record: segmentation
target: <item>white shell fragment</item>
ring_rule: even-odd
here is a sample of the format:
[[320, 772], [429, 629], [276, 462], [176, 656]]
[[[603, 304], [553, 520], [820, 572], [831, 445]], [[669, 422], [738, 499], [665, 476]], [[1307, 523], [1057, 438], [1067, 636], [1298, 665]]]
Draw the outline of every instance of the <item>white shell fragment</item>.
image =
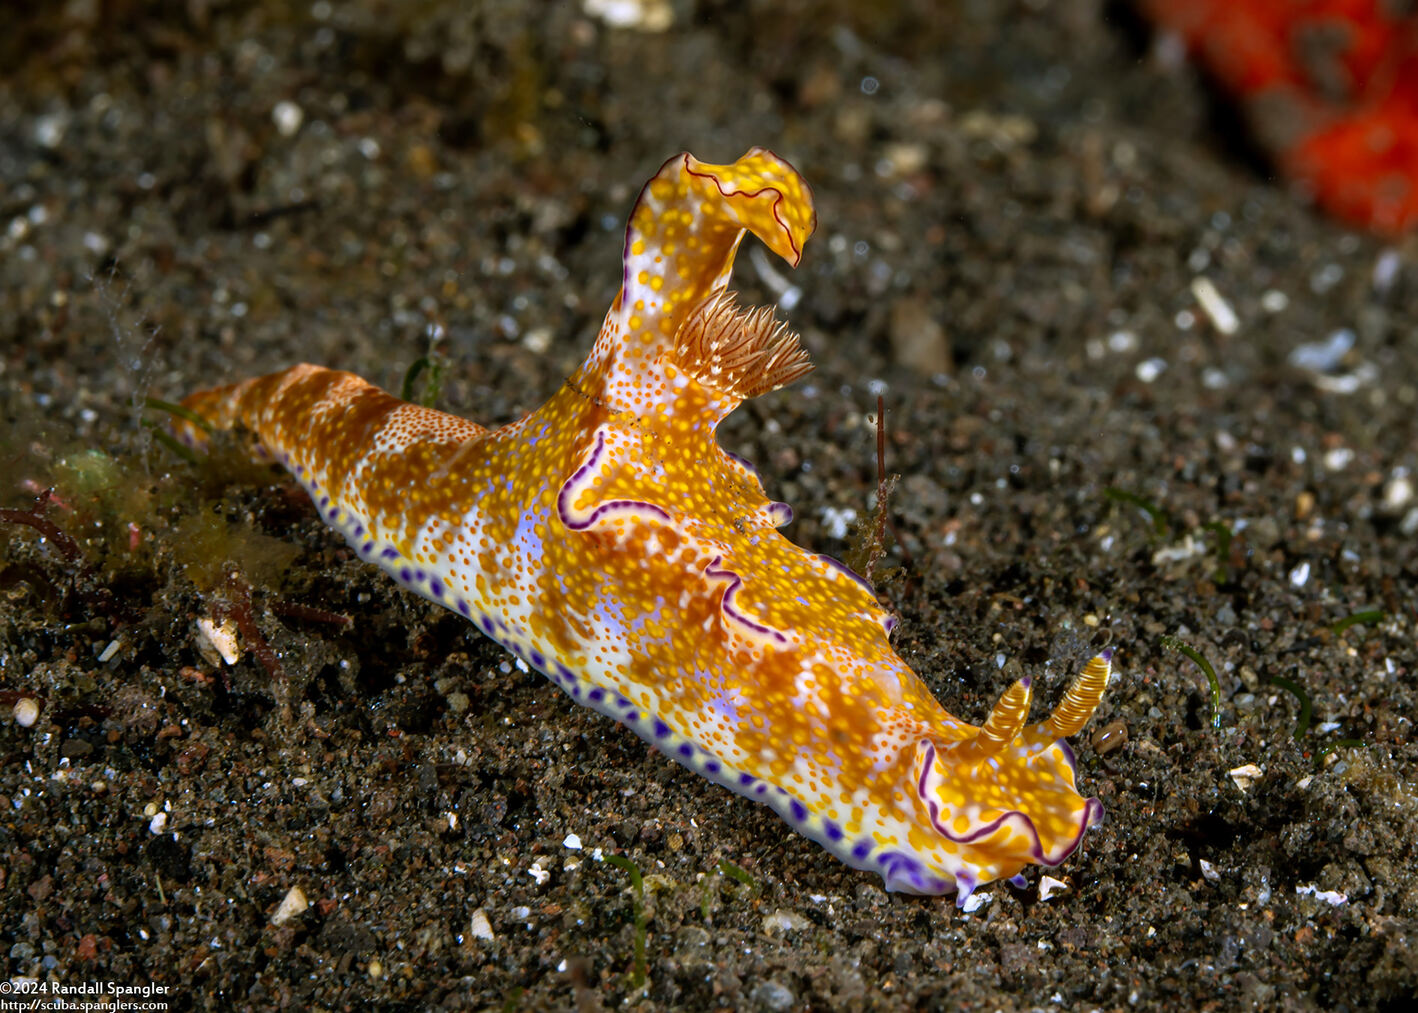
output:
[[1302, 896], [1307, 895], [1312, 896], [1317, 900], [1327, 903], [1333, 906], [1339, 906], [1347, 903], [1348, 899], [1345, 893], [1338, 891], [1324, 891], [1313, 885], [1297, 885], [1295, 889], [1296, 894]]
[[664, 32], [674, 23], [674, 10], [668, 0], [583, 0], [583, 9], [587, 15], [598, 18], [610, 27], [631, 29], [649, 33]]
[[1191, 284], [1191, 290], [1201, 308], [1217, 331], [1224, 335], [1233, 335], [1239, 330], [1240, 322], [1235, 312], [1210, 279], [1204, 276], [1199, 276], [1194, 278]]
[[292, 886], [280, 903], [270, 919], [271, 925], [280, 926], [304, 912], [309, 906], [309, 901], [299, 886]]
[[1239, 766], [1230, 770], [1228, 773], [1238, 789], [1244, 792], [1250, 789], [1264, 774], [1263, 769], [1256, 764], [1252, 763]]
[[12, 713], [15, 721], [20, 727], [29, 728], [35, 724], [39, 716], [41, 709], [39, 703], [36, 699], [28, 697], [21, 697], [14, 705]]
[[235, 623], [229, 619], [218, 625], [209, 616], [197, 620], [197, 648], [205, 660], [214, 665], [223, 662], [228, 666], [236, 664], [241, 658], [241, 649], [237, 639]]
[[976, 891], [970, 895], [961, 907], [961, 911], [966, 914], [970, 914], [979, 910], [992, 901], [993, 897], [992, 893], [980, 891]]
[[490, 941], [496, 938], [486, 912], [483, 908], [478, 908], [471, 915], [470, 930], [473, 937], [485, 941]]

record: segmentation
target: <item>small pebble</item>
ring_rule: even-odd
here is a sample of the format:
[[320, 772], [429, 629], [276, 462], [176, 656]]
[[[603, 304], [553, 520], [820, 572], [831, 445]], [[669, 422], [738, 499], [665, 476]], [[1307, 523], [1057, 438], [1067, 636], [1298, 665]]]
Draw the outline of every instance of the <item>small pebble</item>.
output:
[[13, 712], [14, 719], [20, 727], [28, 728], [33, 726], [36, 722], [41, 710], [39, 703], [35, 698], [23, 697], [14, 703]]
[[1402, 260], [1398, 250], [1391, 247], [1384, 250], [1375, 261], [1372, 278], [1373, 288], [1376, 294], [1385, 295], [1393, 285], [1399, 274], [1402, 264]]
[[197, 643], [199, 653], [212, 664], [223, 662], [229, 666], [237, 663], [241, 657], [241, 650], [236, 634], [236, 627], [234, 621], [228, 620], [218, 625], [208, 616], [197, 621], [198, 634]]
[[1322, 341], [1303, 344], [1295, 347], [1288, 356], [1288, 363], [1295, 367], [1321, 373], [1332, 371], [1340, 365], [1343, 359], [1354, 346], [1356, 338], [1355, 332], [1347, 328], [1341, 328], [1332, 332]]
[[781, 908], [764, 917], [762, 922], [764, 934], [769, 934], [773, 932], [786, 932], [792, 930], [802, 931], [810, 927], [810, 923], [800, 915]]
[[1383, 507], [1386, 512], [1395, 513], [1401, 512], [1413, 498], [1414, 493], [1413, 484], [1405, 469], [1396, 469], [1384, 487], [1382, 501]]
[[279, 133], [285, 137], [293, 136], [301, 127], [304, 115], [303, 109], [295, 103], [290, 101], [281, 101], [276, 104], [272, 111], [272, 119]]
[[839, 508], [833, 507], [823, 507], [820, 512], [827, 534], [834, 539], [845, 539], [849, 533], [850, 527], [857, 519], [857, 513], [855, 509], [848, 507]]
[[1128, 742], [1128, 731], [1126, 723], [1120, 719], [1109, 723], [1096, 731], [1092, 736], [1091, 744], [1095, 752], [1100, 756], [1115, 752]]
[[299, 886], [292, 886], [280, 903], [270, 919], [272, 925], [279, 926], [284, 924], [304, 912], [309, 906], [308, 900]]
[[1191, 290], [1202, 309], [1218, 332], [1224, 335], [1233, 335], [1239, 330], [1240, 324], [1239, 319], [1228, 301], [1224, 298], [1211, 280], [1204, 276], [1198, 276], [1191, 282]]
[[1340, 471], [1346, 468], [1352, 461], [1355, 455], [1352, 449], [1345, 447], [1336, 447], [1325, 452], [1323, 460], [1325, 467], [1331, 471]]
[[1239, 790], [1246, 791], [1258, 780], [1263, 776], [1263, 769], [1252, 763], [1233, 768], [1228, 773]]
[[751, 992], [749, 998], [756, 1006], [778, 1013], [792, 1009], [798, 1003], [795, 993], [785, 986], [773, 980], [767, 980], [756, 985]]
[[470, 930], [473, 937], [485, 941], [491, 941], [496, 938], [486, 912], [483, 908], [477, 908], [471, 916]]
[[1165, 360], [1159, 357], [1152, 357], [1136, 365], [1135, 372], [1137, 379], [1144, 383], [1152, 383], [1166, 370], [1167, 364]]

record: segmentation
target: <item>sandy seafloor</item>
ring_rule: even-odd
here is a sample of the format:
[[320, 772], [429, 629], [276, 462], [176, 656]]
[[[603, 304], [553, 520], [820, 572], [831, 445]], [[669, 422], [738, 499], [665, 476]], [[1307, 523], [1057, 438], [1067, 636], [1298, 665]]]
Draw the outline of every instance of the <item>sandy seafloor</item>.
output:
[[[833, 4], [673, 3], [667, 32], [613, 28], [572, 4], [70, 4], [64, 14], [0, 15], [0, 505], [20, 509], [54, 485], [48, 516], [82, 549], [78, 560], [28, 526], [0, 526], [0, 941], [7, 978], [166, 986], [169, 1009], [1402, 1009], [1418, 988], [1414, 692], [1418, 246], [1359, 235], [1317, 217], [1248, 150], [1240, 120], [1118, 6], [1090, 2]], [[1094, 647], [1112, 642], [1119, 670], [1098, 716], [1077, 740], [1080, 787], [1104, 801], [1108, 819], [1059, 870], [1057, 893], [992, 884], [971, 914], [946, 899], [889, 895], [756, 806], [700, 779], [556, 690], [467, 626], [359, 563], [282, 474], [244, 464], [235, 443], [198, 467], [151, 443], [138, 402], [306, 361], [347, 368], [393, 389], [439, 327], [448, 367], [438, 406], [489, 423], [534, 409], [583, 356], [619, 281], [622, 225], [638, 186], [675, 151], [727, 162], [755, 143], [774, 147], [813, 183], [821, 226], [796, 274], [746, 244], [736, 282], [747, 303], [784, 300], [818, 367], [804, 382], [746, 405], [722, 426], [723, 445], [758, 462], [770, 495], [796, 507], [795, 541], [843, 556], [842, 512], [868, 513], [875, 488], [875, 396], [888, 405], [888, 468], [904, 476], [890, 506], [903, 542], [878, 590], [902, 619], [895, 644], [950, 710], [979, 722], [1016, 672], [1033, 674], [1041, 716]], [[251, 616], [284, 672], [275, 680], [250, 649], [229, 669], [199, 653], [195, 623], [232, 604], [231, 571], [250, 589]], [[643, 873], [647, 982], [634, 986], [635, 898], [627, 872], [596, 855], [623, 855]], [[1219, 730], [1199, 668], [1159, 642], [1179, 635], [1215, 664], [1222, 684]], [[1237, 318], [1220, 328], [1196, 298], [1206, 278]], [[1291, 679], [1314, 703], [1304, 736], [1298, 699], [1269, 679]], [[30, 728], [9, 714], [22, 697], [44, 702]], [[271, 924], [293, 887], [309, 907]], [[1370, 609], [1383, 617], [1334, 634], [1332, 624]], [[1166, 525], [1153, 520], [1108, 488], [1146, 500]], [[290, 605], [350, 616], [345, 628]]]

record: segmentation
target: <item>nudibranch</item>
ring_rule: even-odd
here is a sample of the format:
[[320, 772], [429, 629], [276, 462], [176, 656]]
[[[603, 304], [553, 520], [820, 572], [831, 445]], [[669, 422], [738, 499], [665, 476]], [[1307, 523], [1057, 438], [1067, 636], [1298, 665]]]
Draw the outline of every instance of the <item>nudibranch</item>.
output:
[[[805, 349], [769, 308], [742, 309], [728, 290], [734, 256], [746, 231], [796, 267], [816, 220], [811, 191], [792, 165], [758, 147], [730, 165], [704, 164], [687, 153], [670, 158], [644, 187], [627, 223], [622, 287], [583, 366], [538, 410], [495, 430], [399, 400], [351, 374], [307, 365], [187, 397], [183, 405], [220, 428], [242, 425], [305, 486], [325, 521], [406, 587], [460, 614], [582, 703], [625, 724], [663, 752], [713, 781], [764, 804], [849, 865], [880, 874], [888, 890], [967, 897], [979, 883], [1018, 875], [1026, 864], [1057, 865], [1075, 850], [1103, 807], [1075, 791], [1075, 759], [1064, 739], [1080, 730], [1100, 703], [1110, 674], [1110, 653], [1092, 658], [1049, 718], [1030, 725], [1031, 681], [1015, 682], [979, 728], [950, 715], [890, 646], [893, 621], [862, 579], [832, 558], [801, 549], [777, 531], [793, 516], [788, 504], [769, 501], [752, 466], [718, 446], [715, 428], [742, 400], [781, 387], [810, 369]], [[201, 429], [180, 422], [179, 434], [194, 444], [206, 438]]]

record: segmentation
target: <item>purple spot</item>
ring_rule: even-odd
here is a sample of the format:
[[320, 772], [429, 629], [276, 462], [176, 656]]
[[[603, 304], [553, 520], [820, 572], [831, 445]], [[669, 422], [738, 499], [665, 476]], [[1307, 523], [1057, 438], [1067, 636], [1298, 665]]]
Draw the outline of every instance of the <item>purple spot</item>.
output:
[[684, 744], [680, 746], [678, 751], [680, 756], [687, 758], [692, 757], [694, 753], [694, 747], [689, 744]]
[[805, 820], [808, 815], [808, 811], [804, 805], [799, 801], [795, 799], [791, 802], [790, 811], [794, 820], [801, 822]]
[[479, 622], [483, 630], [490, 636], [493, 632], [493, 624], [490, 618], [484, 615]]
[[545, 657], [538, 651], [532, 651], [530, 657], [531, 662], [534, 667], [541, 669], [545, 666]]
[[416, 571], [416, 579], [420, 582], [424, 580], [426, 575], [424, 570], [420, 569]]
[[884, 878], [888, 884], [906, 881], [918, 890], [922, 887], [923, 871], [921, 864], [909, 855], [899, 852], [887, 852], [879, 857], [878, 861], [884, 868]]
[[430, 585], [430, 592], [436, 597], [441, 597], [443, 593], [443, 586], [440, 580], [434, 578]]
[[625, 708], [629, 708], [633, 706], [632, 702], [623, 696], [617, 695], [616, 702], [618, 707]]
[[327, 517], [331, 520], [335, 520], [338, 516], [338, 509], [332, 507], [327, 513]]
[[329, 499], [328, 495], [324, 495], [326, 496], [322, 496], [319, 502], [319, 506], [323, 508], [329, 504]]
[[843, 838], [843, 832], [838, 825], [830, 821], [825, 823], [824, 831], [829, 840], [835, 842]]
[[864, 839], [858, 842], [854, 847], [852, 851], [852, 856], [859, 861], [865, 859], [870, 853], [872, 849], [872, 841]]
[[1025, 889], [1028, 885], [1028, 881], [1022, 872], [1010, 877], [1009, 881], [1011, 885], [1019, 889]]
[[412, 581], [412, 575], [409, 569], [403, 568], [400, 572], [399, 576], [401, 581], [408, 583]]
[[765, 794], [768, 786], [764, 784], [760, 783], [755, 789], [756, 794], [761, 795]]
[[747, 786], [751, 785], [755, 782], [756, 778], [752, 775], [745, 773], [739, 773], [739, 782], [741, 786]]
[[1099, 656], [1106, 662], [1110, 663], [1114, 653], [1114, 648], [1109, 647], [1101, 651]]
[[633, 710], [624, 715], [623, 720], [628, 723], [633, 723], [639, 720], [639, 713]]
[[571, 695], [576, 699], [579, 699], [581, 695], [581, 691], [579, 687], [573, 686], [571, 691]]
[[399, 554], [396, 549], [387, 546], [380, 554], [383, 559], [391, 560], [399, 558]]
[[661, 720], [657, 719], [654, 725], [654, 733], [657, 738], [663, 738], [669, 735], [671, 730], [669, 726]]
[[604, 690], [597, 688], [591, 691], [588, 695], [588, 699], [594, 702], [601, 702], [604, 696]]
[[356, 537], [359, 537], [363, 535], [365, 530], [362, 524], [357, 524], [353, 531], [353, 535]]
[[366, 542], [362, 547], [361, 552], [365, 554], [371, 553], [374, 547], [373, 542]]
[[459, 599], [458, 604], [459, 611], [466, 616], [470, 617], [470, 607], [466, 600]]

